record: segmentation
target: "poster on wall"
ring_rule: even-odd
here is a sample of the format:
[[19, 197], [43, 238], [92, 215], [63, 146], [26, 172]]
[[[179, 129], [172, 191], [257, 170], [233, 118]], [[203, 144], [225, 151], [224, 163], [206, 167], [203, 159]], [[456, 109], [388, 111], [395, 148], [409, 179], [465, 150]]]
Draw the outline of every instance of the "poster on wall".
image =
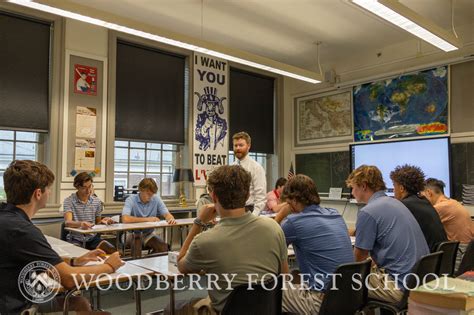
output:
[[408, 137], [446, 134], [448, 130], [448, 67], [444, 66], [397, 77], [365, 84], [354, 87], [353, 95], [354, 117], [354, 141], [367, 141]]
[[97, 95], [97, 68], [95, 67], [87, 66], [78, 64], [74, 64], [74, 93], [90, 95]]
[[193, 168], [196, 186], [204, 186], [206, 183], [207, 173], [218, 166], [227, 164], [228, 152], [228, 84], [228, 62], [224, 60], [201, 54], [195, 53], [194, 56], [193, 117]]
[[93, 139], [76, 139], [75, 146], [75, 170], [80, 171], [92, 171], [96, 169], [95, 165], [95, 161], [96, 141]]
[[320, 142], [324, 142], [351, 139], [352, 135], [352, 91], [336, 91], [320, 94], [303, 96], [295, 99], [296, 112], [295, 117], [296, 139], [295, 146], [302, 146], [313, 145]]
[[91, 107], [77, 106], [76, 111], [76, 137], [83, 138], [96, 138], [96, 128], [97, 120], [96, 122], [97, 114], [96, 109]]

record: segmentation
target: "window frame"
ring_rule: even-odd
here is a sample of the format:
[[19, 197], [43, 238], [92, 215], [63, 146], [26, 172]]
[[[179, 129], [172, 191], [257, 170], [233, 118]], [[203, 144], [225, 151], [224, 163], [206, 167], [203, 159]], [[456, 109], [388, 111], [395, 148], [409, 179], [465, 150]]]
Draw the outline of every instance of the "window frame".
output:
[[[174, 194], [170, 195], [163, 195], [163, 175], [170, 176], [172, 182], [173, 173], [178, 163], [178, 158], [180, 151], [180, 146], [177, 144], [162, 143], [149, 141], [140, 141], [120, 139], [114, 139], [114, 156], [113, 169], [114, 167], [113, 175], [114, 187], [117, 174], [125, 175], [127, 184], [125, 188], [131, 188], [131, 175], [143, 175], [144, 177], [151, 176], [154, 178], [159, 177], [160, 181], [157, 184], [159, 188], [158, 195], [164, 200], [170, 200], [177, 199], [178, 195], [178, 189], [174, 186]], [[130, 154], [133, 149], [144, 150], [143, 171], [131, 171]], [[147, 171], [148, 161], [148, 152], [159, 152], [159, 162], [160, 166], [159, 172], [151, 171]], [[116, 168], [117, 158], [116, 153], [116, 149], [127, 149], [126, 171], [117, 171]], [[171, 168], [171, 172], [164, 170], [163, 155], [167, 152], [172, 152]], [[159, 148], [150, 147], [158, 145]], [[171, 146], [171, 148], [165, 148], [165, 146]]]
[[[31, 143], [36, 144], [35, 155], [34, 161], [42, 162], [43, 150], [43, 140], [42, 133], [37, 132], [33, 131], [24, 130], [0, 129], [0, 131], [13, 132], [13, 138], [9, 138], [3, 137], [0, 133], [0, 142], [10, 142], [13, 144], [12, 159], [7, 163], [7, 167], [3, 168], [0, 165], [0, 172], [1, 176], [0, 181], [1, 182], [0, 189], [0, 201], [6, 200], [6, 195], [5, 195], [3, 179], [3, 175], [6, 169], [11, 162], [17, 159], [17, 143]], [[36, 140], [18, 140], [17, 133], [26, 133], [24, 132], [35, 134], [36, 136]]]

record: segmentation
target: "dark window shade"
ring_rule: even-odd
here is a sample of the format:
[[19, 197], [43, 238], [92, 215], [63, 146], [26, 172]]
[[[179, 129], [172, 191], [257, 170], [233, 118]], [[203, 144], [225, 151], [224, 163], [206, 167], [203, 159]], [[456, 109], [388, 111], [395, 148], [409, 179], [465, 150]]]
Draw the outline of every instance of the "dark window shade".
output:
[[1, 62], [0, 77], [0, 129], [29, 130], [41, 132], [48, 132], [49, 126], [49, 66], [50, 44], [50, 23], [33, 20], [0, 12], [0, 58]]
[[147, 141], [173, 143], [184, 143], [184, 108], [185, 86], [185, 57], [172, 54], [118, 40], [117, 45], [116, 83], [116, 116], [115, 135], [117, 139], [142, 140]]
[[[251, 151], [254, 152], [272, 154], [274, 153], [274, 78], [267, 77], [233, 68], [230, 68], [230, 104], [230, 128], [231, 136], [235, 133], [241, 131], [246, 131], [252, 137]], [[232, 151], [232, 140], [228, 142]]]

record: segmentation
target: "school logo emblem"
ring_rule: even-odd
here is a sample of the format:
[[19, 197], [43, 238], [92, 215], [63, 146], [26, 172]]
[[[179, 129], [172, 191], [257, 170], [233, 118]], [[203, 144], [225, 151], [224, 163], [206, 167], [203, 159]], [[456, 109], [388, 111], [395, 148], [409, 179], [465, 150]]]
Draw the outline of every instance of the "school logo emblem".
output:
[[34, 303], [41, 303], [48, 302], [56, 296], [60, 282], [60, 275], [54, 266], [46, 262], [40, 261], [34, 261], [25, 266], [21, 271], [18, 278], [18, 287], [23, 296], [28, 300]]

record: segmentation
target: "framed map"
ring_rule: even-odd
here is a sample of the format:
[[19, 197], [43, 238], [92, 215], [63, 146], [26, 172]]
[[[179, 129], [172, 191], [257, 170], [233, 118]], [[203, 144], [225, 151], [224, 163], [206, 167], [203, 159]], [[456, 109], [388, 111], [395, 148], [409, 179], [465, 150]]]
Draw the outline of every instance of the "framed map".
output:
[[420, 136], [448, 134], [448, 66], [436, 68], [404, 75], [397, 77], [356, 86], [353, 93], [354, 111], [354, 141], [368, 141]]
[[330, 92], [322, 94], [311, 95], [295, 98], [295, 146], [307, 146], [322, 142], [329, 142], [341, 140], [352, 140], [352, 90], [344, 91]]

